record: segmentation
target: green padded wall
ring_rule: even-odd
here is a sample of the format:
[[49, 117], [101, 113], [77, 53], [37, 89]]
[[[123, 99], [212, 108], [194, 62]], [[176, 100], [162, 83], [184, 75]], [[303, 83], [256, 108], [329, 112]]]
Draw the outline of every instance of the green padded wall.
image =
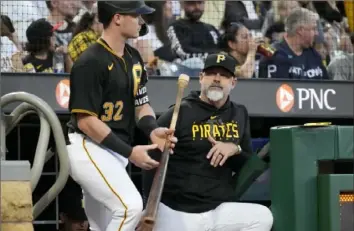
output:
[[[318, 193], [319, 191], [318, 200], [319, 222], [319, 231], [341, 231], [340, 222], [340, 207], [339, 198], [340, 192], [354, 192], [354, 178], [353, 174], [322, 174], [318, 176]], [[347, 214], [348, 217], [352, 215]]]
[[353, 140], [353, 127], [340, 127], [336, 126], [318, 127], [293, 126], [291, 127], [276, 127], [272, 128], [270, 133], [271, 155], [271, 160], [270, 164], [271, 172], [271, 189], [272, 211], [275, 219], [274, 226], [274, 231], [321, 231], [318, 226], [318, 189], [317, 185], [318, 165], [318, 160], [333, 160], [353, 158], [353, 145], [351, 141]]

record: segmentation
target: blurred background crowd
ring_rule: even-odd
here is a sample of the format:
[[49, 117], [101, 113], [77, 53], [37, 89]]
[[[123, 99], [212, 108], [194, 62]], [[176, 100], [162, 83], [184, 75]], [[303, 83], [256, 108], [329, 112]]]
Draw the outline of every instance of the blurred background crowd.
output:
[[[223, 51], [234, 56], [239, 65], [236, 71], [239, 78], [293, 78], [310, 79], [312, 75], [291, 75], [289, 70], [278, 70], [277, 74], [272, 74], [272, 66], [281, 65], [279, 56], [272, 58], [274, 54], [285, 48], [281, 44], [286, 33], [291, 35], [291, 42], [287, 41], [289, 48], [303, 60], [313, 60], [301, 65], [311, 65], [314, 59], [322, 63], [321, 74], [314, 79], [353, 80], [353, 40], [354, 24], [353, 1], [290, 1], [147, 1], [148, 5], [156, 9], [155, 13], [143, 17], [150, 30], [149, 34], [129, 41], [129, 44], [138, 49], [142, 55], [149, 74], [160, 76], [175, 76], [182, 72], [196, 77], [204, 63], [204, 59], [208, 54]], [[97, 19], [97, 1], [77, 1], [53, 0], [51, 1], [1, 1], [1, 72], [42, 72], [69, 73], [74, 62], [86, 48], [95, 42], [102, 32], [102, 26]], [[311, 28], [312, 22], [316, 24], [316, 28]], [[294, 11], [299, 12], [289, 18]], [[315, 50], [311, 52], [305, 52], [310, 49]], [[307, 11], [297, 11], [305, 8]], [[299, 17], [303, 18], [299, 24]]]

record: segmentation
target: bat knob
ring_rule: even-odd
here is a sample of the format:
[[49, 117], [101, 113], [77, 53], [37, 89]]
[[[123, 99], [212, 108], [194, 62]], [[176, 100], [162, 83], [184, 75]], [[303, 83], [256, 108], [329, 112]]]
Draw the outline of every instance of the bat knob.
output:
[[182, 88], [184, 88], [188, 85], [190, 77], [189, 76], [185, 74], [181, 74], [178, 79], [178, 86]]

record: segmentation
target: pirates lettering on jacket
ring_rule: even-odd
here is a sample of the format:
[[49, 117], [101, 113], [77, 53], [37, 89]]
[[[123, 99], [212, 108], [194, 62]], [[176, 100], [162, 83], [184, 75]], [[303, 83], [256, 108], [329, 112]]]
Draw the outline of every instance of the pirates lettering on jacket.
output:
[[234, 121], [228, 122], [221, 122], [223, 121], [219, 120], [216, 122], [212, 120], [212, 117], [211, 119], [204, 123], [193, 123], [192, 128], [192, 134], [193, 140], [199, 140], [208, 139], [209, 136], [212, 136], [215, 140], [220, 141], [233, 141], [239, 139], [239, 136], [238, 123]]

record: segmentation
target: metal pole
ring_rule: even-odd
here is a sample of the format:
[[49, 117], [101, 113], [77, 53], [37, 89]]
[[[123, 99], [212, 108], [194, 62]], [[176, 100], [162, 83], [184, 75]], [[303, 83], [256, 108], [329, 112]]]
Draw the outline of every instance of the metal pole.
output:
[[13, 128], [17, 126], [17, 125], [26, 115], [30, 114], [35, 113], [39, 116], [40, 122], [40, 132], [37, 144], [36, 152], [35, 153], [33, 163], [31, 170], [31, 182], [32, 192], [34, 191], [38, 183], [42, 173], [45, 162], [46, 156], [50, 135], [50, 126], [45, 116], [39, 109], [32, 105], [27, 103], [22, 103], [14, 109], [10, 116], [12, 117], [7, 121], [6, 134], [10, 133]]
[[6, 144], [6, 126], [5, 117], [1, 112], [0, 116], [1, 120], [0, 129], [0, 149], [1, 161], [7, 160], [6, 159], [6, 151], [7, 153]]

